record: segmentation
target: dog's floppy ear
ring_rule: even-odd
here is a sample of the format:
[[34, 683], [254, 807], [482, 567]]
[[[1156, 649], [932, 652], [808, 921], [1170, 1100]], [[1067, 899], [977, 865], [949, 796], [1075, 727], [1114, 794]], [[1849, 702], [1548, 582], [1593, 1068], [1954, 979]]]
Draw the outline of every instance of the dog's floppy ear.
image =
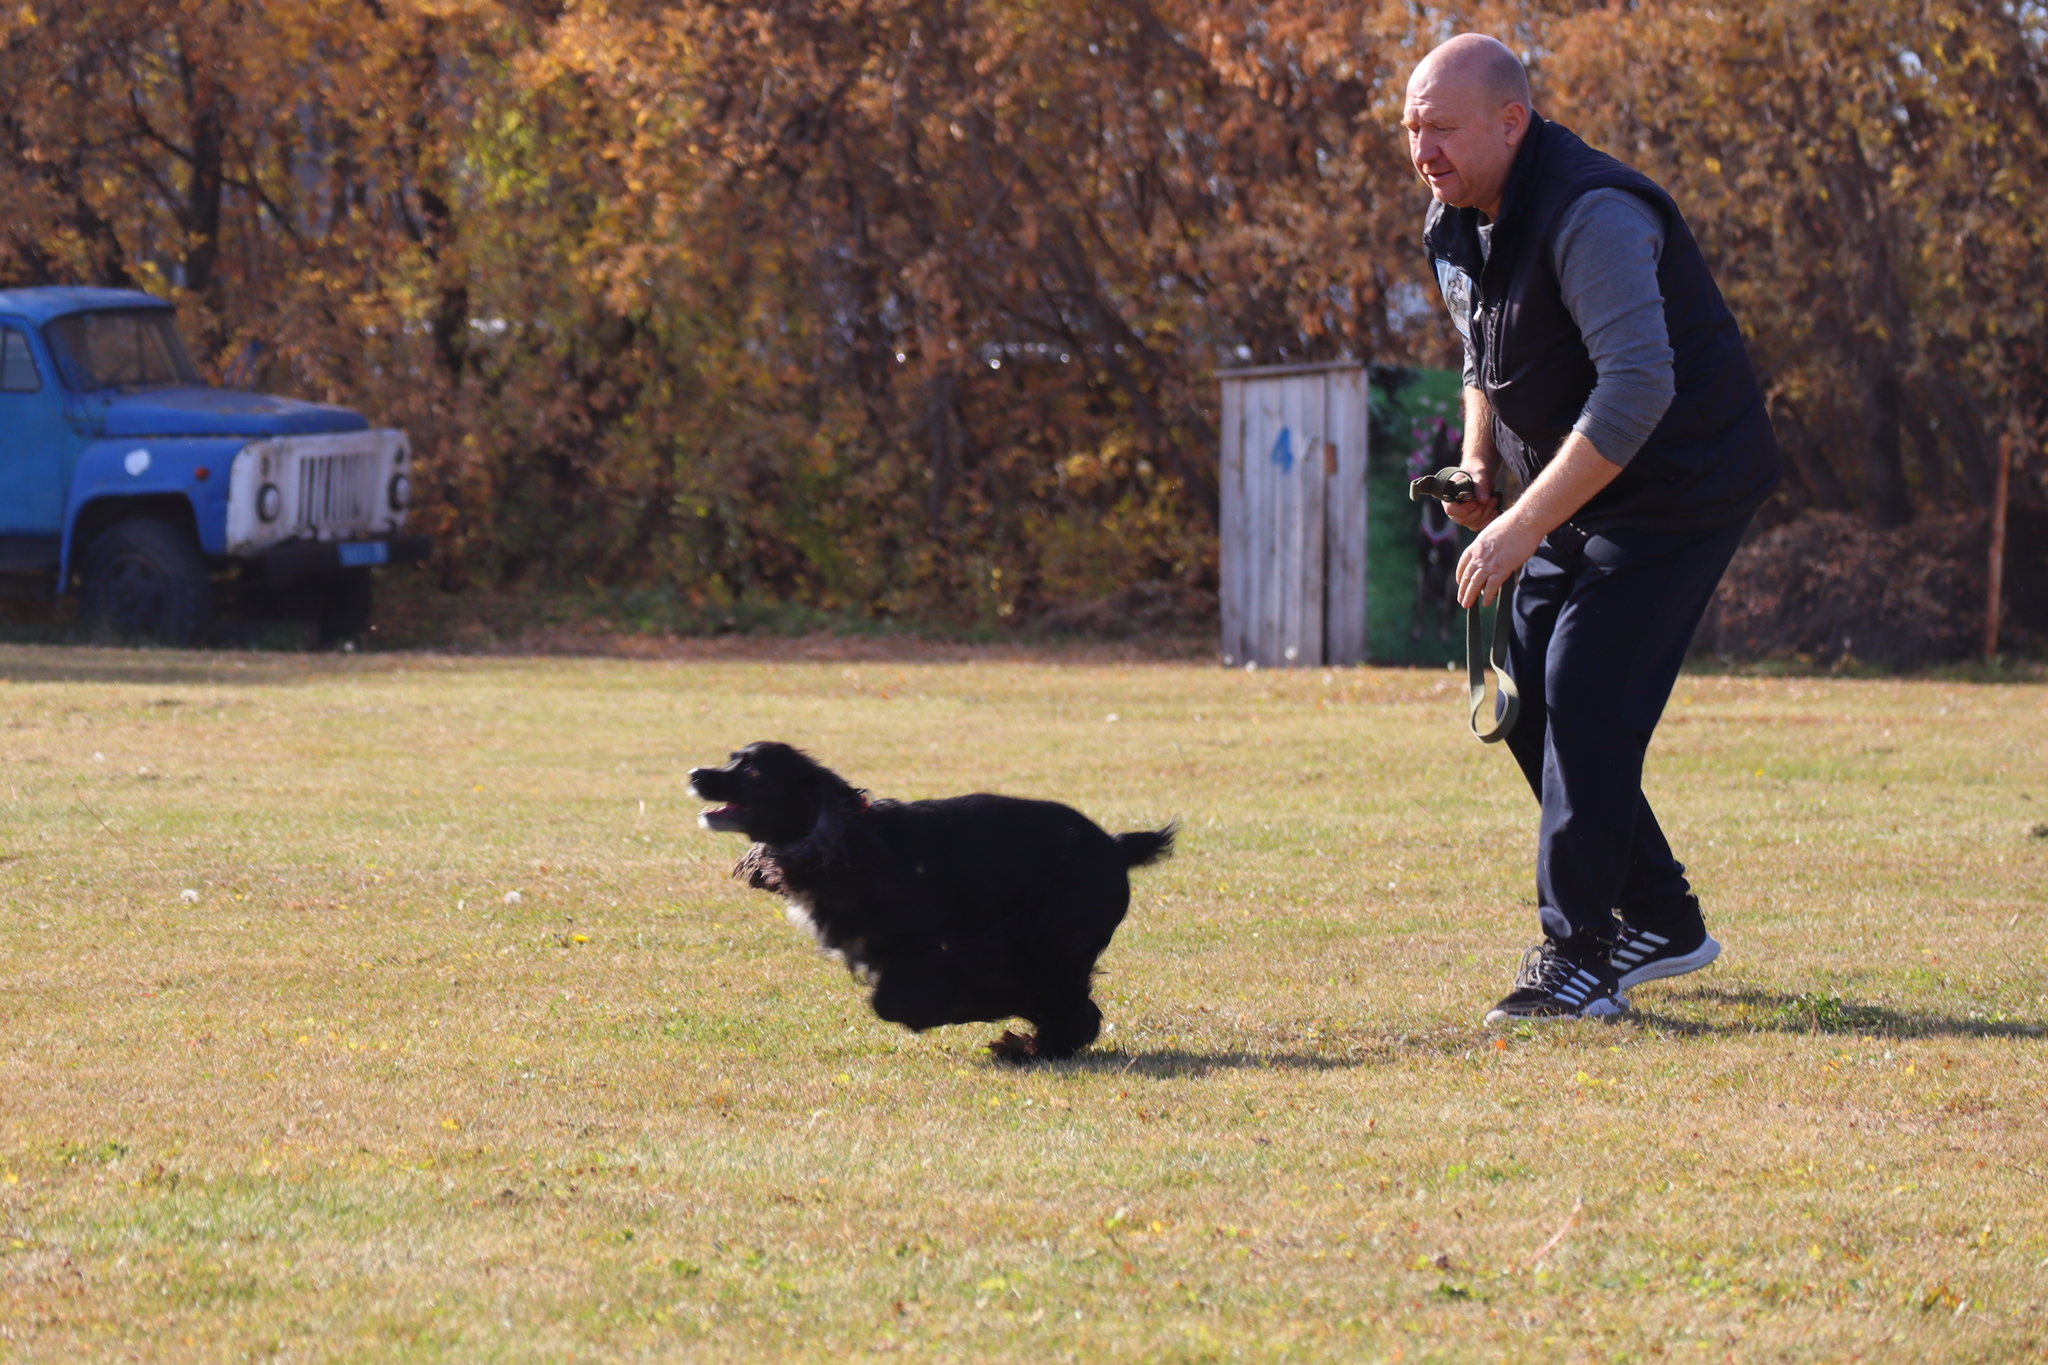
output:
[[755, 843], [736, 863], [732, 872], [734, 878], [745, 882], [750, 888], [780, 893], [784, 890], [784, 878], [782, 868], [768, 852], [765, 845]]
[[799, 777], [806, 795], [816, 802], [820, 813], [833, 809], [856, 811], [866, 808], [866, 795], [839, 775], [803, 751], [787, 745], [760, 746], [774, 749], [792, 778]]

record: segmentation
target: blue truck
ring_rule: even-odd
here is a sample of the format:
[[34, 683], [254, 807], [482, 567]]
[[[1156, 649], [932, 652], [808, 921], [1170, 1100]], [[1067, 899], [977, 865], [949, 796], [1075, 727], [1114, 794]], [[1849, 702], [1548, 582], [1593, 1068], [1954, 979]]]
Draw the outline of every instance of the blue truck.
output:
[[206, 386], [181, 341], [169, 303], [133, 290], [50, 287], [0, 290], [0, 575], [79, 594], [82, 618], [97, 637], [193, 644], [210, 638], [217, 608], [231, 607], [249, 616], [311, 621], [323, 646], [360, 636], [371, 613], [373, 566], [418, 561], [430, 552], [427, 538], [403, 532], [411, 493], [411, 454], [404, 432], [372, 428], [364, 417], [343, 407]]

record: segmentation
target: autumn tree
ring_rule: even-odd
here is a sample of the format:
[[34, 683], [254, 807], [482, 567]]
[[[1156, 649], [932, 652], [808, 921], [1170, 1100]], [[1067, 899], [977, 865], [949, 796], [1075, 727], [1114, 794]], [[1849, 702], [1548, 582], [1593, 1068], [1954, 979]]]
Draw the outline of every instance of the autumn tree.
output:
[[1880, 525], [1900, 525], [1917, 513], [1980, 505], [1990, 493], [1992, 447], [2009, 426], [2039, 432], [2048, 416], [2040, 367], [2048, 298], [2037, 284], [2045, 227], [2038, 208], [2048, 190], [2048, 129], [2041, 13], [1997, 0], [1772, 0], [1738, 7], [1682, 3], [1604, 7], [1557, 22], [1541, 72], [1556, 104], [1592, 138], [1670, 185], [1694, 223], [1751, 341], [1795, 475], [1792, 498], [1805, 505], [1863, 510]]
[[2040, 253], [2043, 37], [2035, 10], [1991, 0], [1794, 0], [1421, 6], [1384, 0], [728, 0], [308, 0], [280, 7], [241, 0], [38, 0], [0, 13], [0, 80], [44, 95], [0, 110], [0, 274], [8, 282], [128, 282], [175, 297], [212, 372], [357, 404], [415, 434], [445, 583], [655, 585], [713, 606], [749, 596], [885, 614], [995, 621], [1139, 580], [1212, 581], [1216, 366], [1348, 356], [1443, 365], [1456, 355], [1418, 245], [1423, 205], [1395, 128], [1404, 76], [1425, 47], [1459, 26], [1495, 30], [1530, 56], [1542, 107], [1674, 189], [1746, 328], [1795, 468], [1781, 507], [1855, 508], [1882, 525], [1980, 500], [1997, 438], [2042, 429]]

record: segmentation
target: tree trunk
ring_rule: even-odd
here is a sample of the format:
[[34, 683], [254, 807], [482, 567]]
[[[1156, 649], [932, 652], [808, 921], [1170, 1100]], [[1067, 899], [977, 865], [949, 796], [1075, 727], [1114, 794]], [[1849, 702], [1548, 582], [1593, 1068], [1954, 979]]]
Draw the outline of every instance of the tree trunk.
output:
[[959, 377], [956, 372], [946, 371], [934, 379], [928, 391], [925, 414], [921, 422], [928, 440], [930, 482], [927, 497], [928, 526], [934, 537], [942, 531], [944, 514], [960, 471], [960, 434], [955, 414], [955, 404]]
[[1901, 436], [1902, 388], [1896, 376], [1887, 374], [1870, 383], [1866, 404], [1863, 460], [1871, 514], [1879, 527], [1892, 528], [1905, 525], [1913, 519], [1905, 477]]
[[1775, 428], [1780, 432], [1784, 458], [1792, 476], [1805, 487], [1813, 504], [1823, 510], [1848, 511], [1854, 506], [1851, 497], [1823, 448], [1814, 441], [1798, 410], [1774, 404], [1771, 416]]
[[181, 74], [187, 97], [190, 131], [190, 163], [182, 220], [186, 235], [183, 263], [185, 287], [203, 296], [212, 294], [219, 252], [222, 214], [224, 131], [219, 89], [202, 58], [195, 58], [189, 34], [179, 34]]
[[1992, 495], [1993, 461], [1987, 449], [1984, 423], [1976, 402], [1951, 370], [1941, 369], [1930, 375], [1924, 386], [1926, 400], [1933, 415], [1938, 421], [1947, 447], [1957, 461], [1970, 501], [1981, 505]]
[[1911, 433], [1915, 461], [1920, 473], [1920, 490], [1923, 500], [1938, 509], [1950, 506], [1950, 471], [1942, 448], [1936, 423], [1924, 403], [1916, 386], [1906, 386], [1903, 395], [1905, 422]]
[[187, 104], [190, 150], [184, 200], [178, 214], [185, 236], [182, 261], [184, 286], [201, 298], [197, 336], [202, 364], [210, 364], [227, 346], [222, 303], [216, 286], [222, 223], [224, 134], [222, 94], [204, 53], [194, 54], [191, 32], [182, 29], [178, 34], [179, 66]]

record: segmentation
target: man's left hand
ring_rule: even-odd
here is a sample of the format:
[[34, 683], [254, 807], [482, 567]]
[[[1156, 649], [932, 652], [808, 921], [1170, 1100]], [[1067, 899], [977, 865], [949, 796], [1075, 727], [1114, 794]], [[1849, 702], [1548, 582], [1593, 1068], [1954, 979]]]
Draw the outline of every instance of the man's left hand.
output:
[[1568, 436], [1557, 454], [1513, 507], [1491, 520], [1462, 555], [1457, 566], [1458, 600], [1463, 607], [1492, 603], [1510, 577], [1533, 556], [1547, 534], [1566, 521], [1621, 473], [1620, 467], [1606, 460], [1588, 438], [1575, 431]]
[[1456, 569], [1459, 604], [1466, 608], [1492, 604], [1509, 578], [1531, 558], [1540, 544], [1545, 532], [1530, 527], [1526, 519], [1511, 511], [1499, 516], [1487, 525], [1461, 555]]

